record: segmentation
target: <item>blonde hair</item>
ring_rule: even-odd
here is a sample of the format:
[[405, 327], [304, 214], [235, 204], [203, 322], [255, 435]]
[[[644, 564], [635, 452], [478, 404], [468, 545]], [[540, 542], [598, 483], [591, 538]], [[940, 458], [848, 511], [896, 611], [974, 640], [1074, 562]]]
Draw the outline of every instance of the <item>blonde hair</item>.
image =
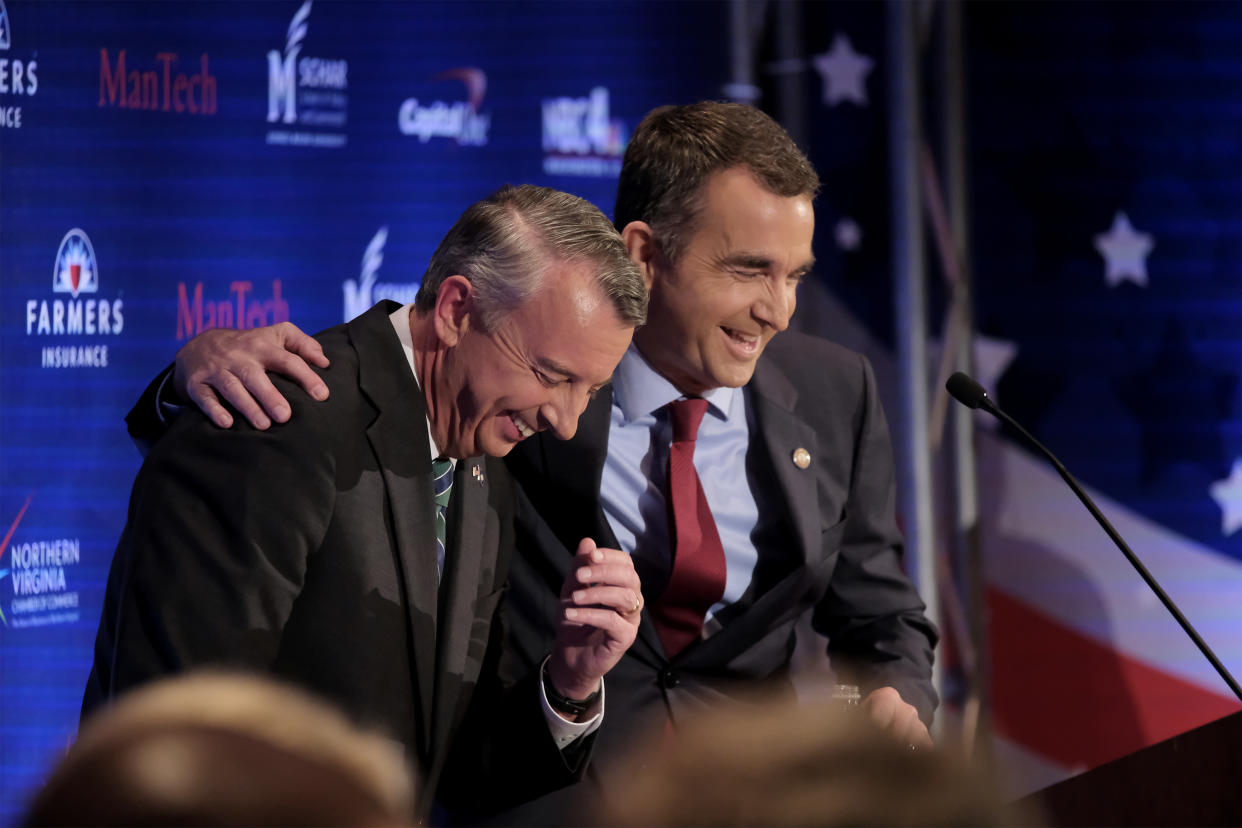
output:
[[[304, 790], [308, 802], [317, 792], [329, 797], [341, 794], [322, 815], [324, 822], [356, 818], [358, 824], [397, 824], [411, 821], [414, 807], [414, 777], [395, 743], [356, 728], [341, 713], [299, 689], [258, 676], [213, 672], [200, 672], [163, 680], [128, 693], [87, 721], [74, 745], [61, 761], [29, 810], [28, 824], [51, 824], [67, 821], [106, 824], [112, 814], [121, 822], [147, 814], [188, 824], [275, 819], [308, 824], [295, 802], [282, 818], [280, 797], [273, 792], [260, 813], [246, 811], [252, 793], [256, 802], [264, 797], [267, 772], [292, 773], [304, 770], [308, 781], [327, 780], [332, 791]], [[238, 802], [202, 801], [213, 787], [202, 779], [204, 764], [217, 761], [221, 752], [236, 759], [254, 791], [238, 791]], [[134, 801], [122, 803], [62, 801], [90, 797], [71, 793], [83, 779]], [[282, 767], [271, 769], [254, 757], [277, 758]]]
[[895, 826], [1011, 826], [1019, 816], [1005, 802], [989, 774], [934, 749], [913, 751], [871, 725], [862, 712], [827, 704], [804, 706], [772, 702], [762, 706], [717, 710], [678, 727], [674, 741], [660, 735], [632, 755], [624, 771], [614, 777], [629, 783], [607, 791], [606, 823], [619, 826]]

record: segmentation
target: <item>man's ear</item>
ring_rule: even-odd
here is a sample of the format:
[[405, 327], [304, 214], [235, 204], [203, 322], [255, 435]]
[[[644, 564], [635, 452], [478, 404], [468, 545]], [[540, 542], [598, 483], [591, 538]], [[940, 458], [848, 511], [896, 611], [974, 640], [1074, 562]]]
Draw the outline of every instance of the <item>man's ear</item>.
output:
[[434, 327], [438, 338], [448, 347], [456, 346], [465, 332], [471, 325], [471, 315], [474, 311], [475, 296], [472, 284], [465, 276], [454, 275], [446, 278], [441, 284], [437, 293], [433, 316]]
[[648, 290], [652, 288], [655, 267], [662, 257], [650, 226], [646, 222], [634, 221], [626, 225], [621, 232], [621, 236], [631, 259], [637, 264], [643, 275], [644, 281]]

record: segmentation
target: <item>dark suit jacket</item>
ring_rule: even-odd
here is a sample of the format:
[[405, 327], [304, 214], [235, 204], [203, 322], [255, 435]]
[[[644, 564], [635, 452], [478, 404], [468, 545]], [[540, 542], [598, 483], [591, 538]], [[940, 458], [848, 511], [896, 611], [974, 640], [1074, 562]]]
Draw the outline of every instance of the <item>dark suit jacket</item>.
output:
[[[643, 730], [657, 729], [698, 707], [744, 702], [747, 693], [765, 685], [787, 689], [796, 622], [809, 611], [815, 628], [827, 636], [834, 668], [861, 685], [863, 692], [890, 684], [930, 722], [937, 699], [929, 678], [936, 632], [923, 613], [924, 605], [902, 570], [900, 534], [895, 522], [893, 465], [889, 437], [870, 366], [862, 356], [819, 339], [787, 331], [771, 341], [745, 390], [749, 411], [750, 442], [745, 471], [758, 498], [760, 521], [752, 537], [760, 555], [751, 586], [739, 601], [716, 615], [723, 628], [668, 660], [646, 612], [636, 642], [606, 678], [606, 709], [587, 783], [549, 795], [508, 815], [505, 821], [536, 824], [589, 822], [595, 791], [610, 787], [610, 770]], [[574, 439], [564, 444], [542, 434], [521, 443], [507, 461], [522, 490], [518, 553], [511, 572], [510, 633], [505, 666], [520, 671], [547, 649], [557, 594], [579, 539], [590, 535], [600, 546], [618, 546], [600, 504], [599, 491], [610, 426], [611, 392], [604, 392], [586, 409]], [[802, 470], [791, 459], [798, 447], [809, 451], [811, 464]], [[645, 590], [660, 584], [644, 581]]]
[[[321, 404], [285, 384], [293, 412], [289, 423], [258, 432], [242, 422], [226, 432], [195, 411], [186, 413], [155, 443], [134, 483], [128, 521], [113, 561], [83, 715], [131, 686], [201, 665], [228, 665], [270, 672], [316, 692], [404, 745], [423, 774], [422, 792], [437, 792], [451, 802], [459, 792], [476, 806], [490, 796], [498, 803], [570, 782], [574, 774], [555, 746], [539, 706], [535, 671], [503, 689], [496, 672], [502, 631], [500, 608], [512, 545], [513, 490], [501, 463], [479, 459], [458, 461], [448, 521], [450, 543], [442, 582], [437, 586], [434, 504], [425, 406], [388, 316], [398, 306], [388, 301], [318, 337], [332, 363], [322, 374], [332, 394]], [[159, 425], [133, 421], [130, 430], [157, 434]], [[157, 410], [146, 398], [136, 412]]]

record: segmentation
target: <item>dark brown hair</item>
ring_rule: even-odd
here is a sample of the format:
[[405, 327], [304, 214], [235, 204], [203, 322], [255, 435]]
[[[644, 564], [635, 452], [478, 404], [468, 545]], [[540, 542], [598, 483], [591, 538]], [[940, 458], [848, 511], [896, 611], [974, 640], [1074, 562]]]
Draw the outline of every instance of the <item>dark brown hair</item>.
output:
[[620, 230], [635, 220], [649, 223], [664, 255], [676, 262], [696, 228], [703, 185], [712, 174], [736, 167], [746, 167], [764, 188], [782, 197], [815, 196], [820, 182], [813, 167], [785, 130], [768, 115], [753, 107], [735, 103], [707, 101], [683, 106], [664, 106], [651, 111], [638, 125], [628, 145], [620, 175], [613, 224]]

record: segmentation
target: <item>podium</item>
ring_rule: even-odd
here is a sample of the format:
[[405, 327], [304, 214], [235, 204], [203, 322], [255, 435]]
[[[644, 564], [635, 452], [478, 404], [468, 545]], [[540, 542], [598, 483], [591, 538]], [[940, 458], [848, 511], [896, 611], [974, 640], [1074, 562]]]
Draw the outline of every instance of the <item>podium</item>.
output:
[[1227, 716], [1145, 748], [1039, 791], [1021, 800], [1020, 804], [1043, 812], [1050, 826], [1242, 826], [1242, 711]]

